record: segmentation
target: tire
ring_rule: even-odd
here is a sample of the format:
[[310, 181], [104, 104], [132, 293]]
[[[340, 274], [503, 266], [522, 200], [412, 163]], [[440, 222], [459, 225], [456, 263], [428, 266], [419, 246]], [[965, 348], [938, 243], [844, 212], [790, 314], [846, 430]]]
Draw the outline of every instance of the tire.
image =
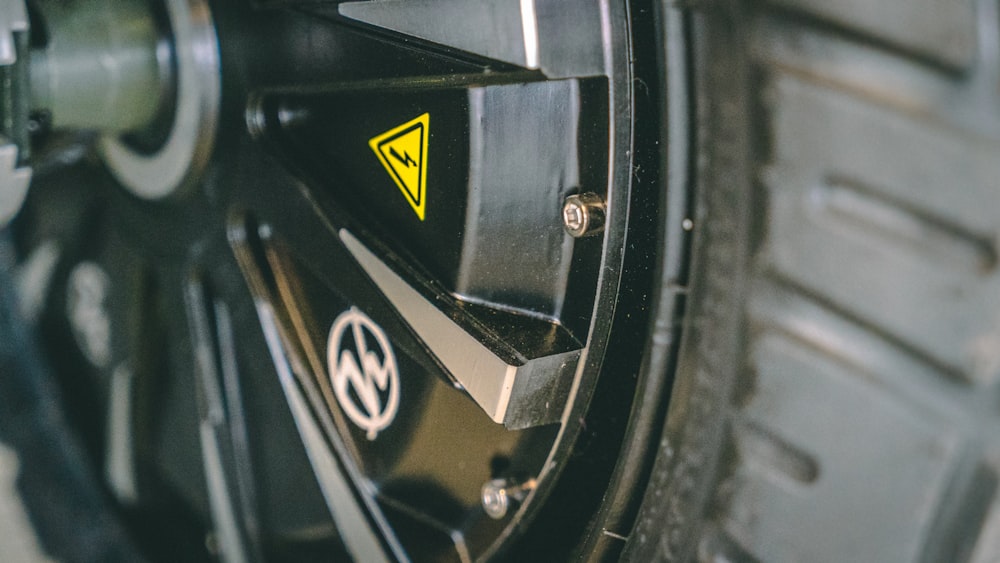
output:
[[[695, 202], [690, 291], [669, 411], [650, 483], [625, 553], [628, 560], [773, 561], [987, 561], [996, 559], [996, 370], [996, 174], [997, 170], [996, 5], [991, 2], [890, 2], [877, 5], [784, 0], [775, 2], [713, 2], [663, 7], [664, 13], [683, 21], [692, 40], [694, 168]], [[672, 324], [661, 318], [652, 342], [668, 342], [678, 337]], [[669, 277], [660, 289], [660, 302], [675, 300]]]
[[[615, 25], [630, 32], [630, 122], [611, 134], [631, 136], [628, 231], [618, 232], [622, 279], [602, 328], [611, 335], [576, 410], [580, 424], [557, 475], [494, 546], [477, 553], [494, 560], [683, 561], [994, 561], [1000, 556], [996, 494], [1000, 457], [995, 399], [1000, 362], [997, 251], [1000, 126], [1000, 16], [992, 0], [932, 0], [826, 3], [815, 0], [707, 0], [685, 3], [654, 0], [614, 6]], [[107, 430], [86, 409], [101, 404], [74, 375], [88, 358], [63, 353], [73, 337], [65, 327], [64, 293], [52, 292], [41, 326], [44, 353], [38, 355], [11, 299], [3, 298], [0, 357], [16, 376], [3, 378], [2, 437], [22, 458], [21, 489], [44, 545], [59, 558], [74, 560], [134, 560], [138, 551], [149, 557], [219, 558], [207, 497], [197, 465], [169, 464], [160, 457], [144, 458], [157, 480], [140, 484], [163, 495], [137, 509], [100, 481], [92, 458]], [[101, 203], [126, 221], [82, 213], [77, 224], [48, 226], [48, 232], [67, 232], [83, 258], [107, 259], [100, 242], [134, 234], [148, 256], [182, 257], [170, 275], [181, 280], [196, 259], [225, 271], [203, 295], [240, 295], [229, 308], [236, 326], [258, 326], [242, 277], [227, 253], [235, 231], [227, 214], [228, 242], [178, 213], [168, 216], [121, 198], [101, 177]], [[304, 515], [284, 507], [281, 518], [296, 520], [296, 533], [270, 540], [246, 526], [248, 559], [323, 560], [351, 553], [313, 503]], [[264, 482], [259, 503], [320, 498], [304, 451], [265, 454], [262, 446], [243, 478]], [[182, 365], [193, 356], [190, 341], [160, 351], [154, 343], [184, 323], [183, 295], [158, 303], [147, 328], [127, 337], [136, 354]], [[247, 402], [265, 411], [267, 445], [295, 434], [298, 421], [259, 398], [282, 393], [269, 367], [247, 369]], [[248, 142], [225, 130], [221, 140], [239, 156], [208, 168], [211, 186], [230, 175], [250, 184], [259, 176], [280, 183], [279, 158], [247, 164]], [[21, 256], [72, 195], [57, 172], [51, 198], [31, 202], [14, 235]], [[146, 226], [180, 225], [193, 233], [191, 249], [155, 240]], [[269, 195], [260, 200], [304, 215], [323, 201], [305, 197], [290, 203]], [[445, 560], [439, 538], [410, 552], [418, 560]], [[245, 86], [256, 78], [245, 67], [225, 79]], [[144, 277], [130, 281], [140, 295], [160, 289]], [[66, 514], [94, 514], [86, 526], [68, 526]], [[206, 208], [228, 197], [226, 187], [206, 197]], [[248, 119], [256, 143], [268, 124]], [[169, 451], [201, 459], [188, 443]], [[77, 233], [97, 231], [96, 250]], [[259, 331], [240, 333], [255, 344], [264, 341]], [[174, 397], [183, 383], [156, 388]], [[67, 279], [69, 266], [61, 266], [54, 279]], [[197, 419], [193, 401], [181, 413]], [[237, 20], [221, 18], [220, 34]], [[317, 23], [304, 37], [325, 33]], [[297, 28], [291, 16], [276, 24]]]

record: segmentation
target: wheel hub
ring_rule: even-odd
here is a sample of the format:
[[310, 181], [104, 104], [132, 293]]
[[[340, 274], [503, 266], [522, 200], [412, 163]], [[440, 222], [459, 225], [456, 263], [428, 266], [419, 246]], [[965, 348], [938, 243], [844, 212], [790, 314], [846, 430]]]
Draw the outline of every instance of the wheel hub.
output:
[[[121, 185], [145, 199], [159, 199], [192, 186], [203, 170], [213, 146], [220, 92], [217, 40], [206, 3], [199, 1], [167, 0], [160, 6], [138, 1], [92, 0], [80, 3], [39, 2], [31, 38], [27, 18], [22, 18], [23, 3], [12, 8], [17, 20], [8, 35], [12, 52], [8, 65], [14, 75], [12, 88], [4, 94], [5, 106], [11, 110], [4, 133], [22, 157], [29, 154], [28, 131], [41, 125], [60, 130], [93, 130], [101, 133], [100, 150], [105, 163]], [[24, 199], [16, 178], [24, 178], [24, 172], [8, 173], [4, 196], [10, 216]]]

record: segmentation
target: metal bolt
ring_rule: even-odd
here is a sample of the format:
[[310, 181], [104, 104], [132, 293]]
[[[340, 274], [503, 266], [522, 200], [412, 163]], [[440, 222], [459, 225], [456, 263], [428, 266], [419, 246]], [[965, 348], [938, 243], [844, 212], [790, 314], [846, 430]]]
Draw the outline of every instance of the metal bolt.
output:
[[520, 503], [531, 490], [535, 487], [536, 481], [531, 479], [523, 483], [519, 483], [506, 479], [494, 479], [484, 484], [481, 490], [481, 499], [484, 510], [491, 518], [499, 520], [505, 517], [513, 503]]
[[596, 194], [589, 192], [567, 197], [564, 203], [562, 213], [564, 227], [568, 234], [576, 238], [590, 236], [602, 232], [605, 221], [605, 201]]

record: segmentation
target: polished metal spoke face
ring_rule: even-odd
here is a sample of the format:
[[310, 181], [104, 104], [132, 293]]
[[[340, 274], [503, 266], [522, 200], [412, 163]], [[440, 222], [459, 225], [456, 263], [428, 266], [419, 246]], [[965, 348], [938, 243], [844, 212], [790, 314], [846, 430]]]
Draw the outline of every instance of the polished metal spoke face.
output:
[[[28, 203], [24, 248], [61, 240], [55, 286], [79, 285], [73, 312], [101, 320], [95, 267], [108, 275], [107, 349], [83, 328], [68, 338], [103, 389], [94, 402], [105, 414], [98, 461], [119, 504], [144, 518], [165, 504], [205, 531], [203, 545], [184, 549], [228, 561], [351, 557], [359, 561], [476, 560], [501, 552], [535, 520], [578, 448], [615, 306], [629, 197], [627, 52], [621, 7], [611, 2], [407, 0], [331, 3], [259, 2], [252, 8], [214, 7], [218, 51], [205, 54], [223, 69], [214, 153], [192, 157], [207, 170], [198, 185], [156, 200], [85, 159], [50, 175]], [[31, 222], [56, 203], [75, 197], [74, 228]], [[72, 196], [61, 186], [84, 170], [88, 196]], [[625, 402], [607, 417], [624, 421], [629, 405]], [[189, 44], [175, 56], [198, 57]], [[136, 519], [144, 534], [156, 525]], [[102, 233], [82, 243], [78, 233]]]
[[[430, 352], [455, 380], [456, 386], [467, 392], [494, 422], [512, 426], [536, 426], [543, 423], [557, 421], [564, 404], [566, 387], [576, 369], [580, 353], [576, 350], [521, 362], [517, 359], [509, 361], [482, 343], [468, 330], [453, 320], [384, 263], [348, 231], [342, 230], [339, 237], [358, 263]], [[549, 402], [548, 407], [537, 404], [542, 398]]]

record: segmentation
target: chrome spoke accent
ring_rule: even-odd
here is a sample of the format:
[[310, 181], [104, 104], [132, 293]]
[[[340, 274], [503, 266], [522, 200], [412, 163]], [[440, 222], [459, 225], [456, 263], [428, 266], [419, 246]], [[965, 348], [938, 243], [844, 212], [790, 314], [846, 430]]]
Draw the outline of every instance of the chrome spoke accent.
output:
[[339, 4], [339, 13], [351, 19], [492, 59], [543, 72], [550, 78], [580, 77], [604, 74], [605, 66], [601, 46], [592, 38], [600, 36], [605, 2], [593, 0], [372, 0], [349, 2]]
[[373, 2], [347, 2], [339, 6], [339, 12], [346, 17], [486, 57], [533, 69], [538, 68], [538, 39], [534, 19], [533, 0], [523, 0], [519, 3], [508, 0], [481, 0], [477, 1], [459, 0], [384, 0]]
[[382, 261], [347, 230], [340, 230], [340, 238], [355, 259], [431, 352], [495, 422], [515, 426], [519, 425], [522, 405], [531, 401], [533, 397], [572, 377], [581, 353], [577, 350], [516, 362], [507, 361], [499, 356], [438, 308]]
[[135, 503], [138, 495], [135, 461], [135, 450], [133, 424], [134, 385], [135, 377], [130, 367], [125, 363], [120, 363], [112, 372], [110, 381], [106, 425], [105, 475], [108, 485], [118, 500], [124, 504]]

